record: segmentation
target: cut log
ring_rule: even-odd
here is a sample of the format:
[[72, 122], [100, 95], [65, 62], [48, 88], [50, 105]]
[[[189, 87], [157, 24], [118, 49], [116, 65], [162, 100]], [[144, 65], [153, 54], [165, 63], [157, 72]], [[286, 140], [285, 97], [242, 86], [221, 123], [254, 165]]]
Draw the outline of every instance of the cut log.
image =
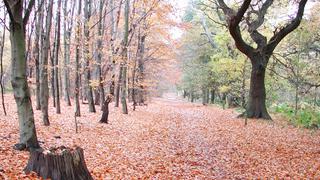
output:
[[38, 150], [31, 152], [31, 155], [27, 165], [24, 170], [27, 175], [32, 171], [37, 173], [38, 176], [47, 179], [49, 178], [53, 180], [93, 180], [91, 175], [86, 166], [85, 160], [84, 158], [83, 149], [78, 147], [76, 149], [72, 149], [64, 147], [57, 148], [53, 148], [48, 151], [42, 151]]
[[112, 95], [108, 95], [106, 98], [106, 100], [104, 101], [102, 109], [103, 113], [101, 118], [100, 123], [106, 123], [107, 125], [108, 121], [109, 109], [109, 104], [112, 100]]

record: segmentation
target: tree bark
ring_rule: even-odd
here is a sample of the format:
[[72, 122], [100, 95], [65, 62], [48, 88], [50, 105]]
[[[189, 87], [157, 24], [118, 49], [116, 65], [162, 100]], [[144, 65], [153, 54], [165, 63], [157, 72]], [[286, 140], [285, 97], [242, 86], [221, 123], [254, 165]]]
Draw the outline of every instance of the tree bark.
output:
[[55, 44], [56, 44], [54, 56], [54, 82], [55, 90], [56, 108], [56, 112], [57, 114], [61, 114], [60, 101], [60, 96], [59, 79], [59, 59], [60, 41], [60, 28], [61, 22], [60, 24], [61, 18], [61, 0], [58, 0], [58, 5], [57, 20], [56, 25], [57, 23], [56, 29], [57, 27], [56, 33], [56, 37]]
[[19, 123], [20, 141], [20, 145], [23, 147], [18, 150], [26, 149], [39, 148], [39, 144], [37, 138], [34, 120], [34, 116], [32, 106], [29, 89], [27, 81], [26, 71], [27, 65], [25, 59], [26, 52], [25, 37], [25, 23], [27, 20], [22, 18], [23, 6], [23, 2], [21, 1], [13, 2], [9, 0], [4, 0], [4, 2], [10, 17], [10, 29], [11, 51], [12, 60], [11, 64], [12, 72], [11, 79], [11, 83], [13, 88], [14, 96], [17, 106]]
[[[99, 97], [96, 97], [96, 103], [100, 103], [102, 109], [102, 107], [105, 100], [105, 96], [103, 83], [102, 70], [101, 65], [102, 67], [102, 53], [103, 43], [102, 38], [103, 40], [104, 30], [103, 24], [105, 17], [104, 19], [103, 13], [103, 9], [105, 2], [105, 0], [100, 0], [99, 7], [99, 18], [98, 31], [97, 50], [97, 60], [96, 58], [97, 66], [97, 75], [99, 83], [99, 85], [98, 89], [99, 93], [98, 92]], [[99, 98], [99, 101], [97, 101], [97, 98]]]
[[43, 122], [45, 126], [49, 126], [50, 124], [48, 114], [48, 100], [49, 96], [48, 79], [48, 58], [50, 39], [50, 34], [51, 28], [52, 16], [53, 0], [50, 0], [49, 2], [46, 20], [46, 26], [45, 32], [43, 38], [42, 57], [41, 65], [40, 78], [40, 88], [41, 106], [42, 116]]
[[63, 77], [63, 81], [64, 87], [63, 85], [64, 95], [64, 99], [67, 103], [68, 106], [71, 106], [70, 93], [70, 67], [69, 69], [70, 61], [70, 46], [72, 29], [73, 21], [73, 16], [75, 4], [75, 1], [72, 1], [71, 6], [71, 14], [68, 13], [68, 0], [65, 0], [63, 10], [64, 8], [64, 60], [63, 64], [64, 66], [63, 71], [64, 69]]
[[82, 0], [79, 0], [78, 8], [78, 12], [77, 25], [75, 36], [76, 42], [76, 50], [75, 67], [76, 70], [75, 75], [75, 116], [81, 117], [80, 108], [80, 104], [79, 100], [80, 92], [80, 62], [79, 64], [80, 58], [80, 38], [81, 30], [80, 32], [81, 27], [81, 23], [80, 19], [81, 13]]
[[42, 46], [42, 38], [43, 28], [42, 28], [44, 12], [43, 3], [45, 2], [41, 1], [43, 2], [38, 1], [38, 14], [36, 26], [36, 36], [34, 42], [35, 43], [34, 46], [33, 53], [35, 62], [35, 66], [36, 90], [36, 110], [41, 110], [41, 106], [40, 87], [40, 65], [39, 65], [41, 58], [41, 51], [40, 47]]
[[55, 59], [54, 55], [55, 57], [56, 42], [56, 38], [57, 34], [55, 29], [54, 41], [53, 45], [51, 47], [50, 58], [51, 74], [50, 79], [51, 77], [50, 81], [51, 87], [51, 94], [53, 101], [53, 107], [56, 107], [56, 97], [55, 92], [56, 94], [55, 83], [55, 78], [54, 80], [55, 72], [55, 67], [54, 63]]
[[89, 22], [91, 15], [91, 4], [92, 6], [91, 0], [85, 0], [84, 11], [85, 21], [84, 25], [85, 43], [84, 47], [85, 69], [85, 75], [84, 73], [85, 79], [85, 86], [86, 92], [89, 108], [89, 112], [96, 112], [95, 107], [93, 95], [93, 90], [91, 85], [90, 84], [91, 77], [90, 62], [90, 58], [89, 43], [90, 37]]
[[128, 114], [127, 104], [126, 100], [127, 96], [127, 72], [128, 50], [128, 46], [129, 28], [129, 14], [130, 8], [129, 10], [130, 0], [127, 0], [125, 6], [125, 10], [124, 12], [125, 16], [124, 33], [123, 45], [122, 60], [123, 61], [120, 68], [122, 68], [121, 91], [121, 98], [122, 110], [123, 114]]
[[82, 148], [77, 147], [75, 150], [63, 147], [52, 149], [49, 152], [45, 153], [41, 151], [32, 151], [28, 163], [24, 170], [28, 174], [33, 171], [37, 173], [38, 176], [44, 179], [61, 180], [93, 180], [93, 179], [86, 165]]
[[123, 70], [122, 71], [123, 75], [122, 73], [121, 91], [121, 98], [122, 110], [123, 114], [128, 114], [127, 101], [126, 103], [127, 93], [127, 85], [126, 87], [127, 81], [126, 83], [127, 79], [127, 68], [128, 67], [124, 66], [122, 68]]
[[[6, 32], [6, 30], [4, 26], [3, 29], [2, 35], [0, 41], [1, 45], [0, 43], [0, 82], [1, 92], [2, 106], [5, 116], [7, 116], [7, 113], [5, 105], [4, 91], [3, 78], [3, 55], [5, 42]], [[4, 13], [4, 18], [3, 20], [5, 24], [6, 22], [6, 15], [8, 14]]]
[[120, 64], [119, 67], [119, 72], [118, 77], [117, 84], [115, 88], [115, 93], [114, 91], [115, 95], [115, 107], [119, 107], [120, 91], [121, 82], [122, 76], [123, 72], [122, 74], [122, 68]]
[[[271, 119], [266, 107], [266, 97], [265, 80], [265, 76], [266, 70], [265, 66], [261, 63], [252, 63], [251, 79], [249, 97], [246, 114], [248, 118], [256, 118]], [[255, 59], [250, 62], [262, 62], [262, 61], [258, 59]], [[262, 58], [260, 57], [255, 57], [258, 58]]]
[[103, 113], [101, 119], [100, 118], [100, 123], [104, 123], [108, 124], [109, 107], [109, 104], [112, 100], [112, 96], [110, 95], [109, 94], [103, 104], [102, 109]]
[[215, 103], [215, 90], [213, 88], [211, 91], [211, 101], [210, 99], [212, 105], [213, 104]]

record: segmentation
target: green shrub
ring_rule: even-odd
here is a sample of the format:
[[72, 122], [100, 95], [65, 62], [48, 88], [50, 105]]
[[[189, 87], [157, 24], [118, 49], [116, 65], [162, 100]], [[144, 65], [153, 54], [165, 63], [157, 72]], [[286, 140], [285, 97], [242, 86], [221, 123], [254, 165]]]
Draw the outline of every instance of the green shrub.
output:
[[273, 108], [276, 113], [279, 113], [284, 115], [295, 125], [300, 126], [306, 128], [312, 128], [312, 129], [316, 128], [320, 128], [320, 112], [319, 108], [311, 106], [311, 105], [305, 103], [303, 104], [302, 104], [296, 115], [293, 107], [287, 104], [281, 104], [277, 105]]

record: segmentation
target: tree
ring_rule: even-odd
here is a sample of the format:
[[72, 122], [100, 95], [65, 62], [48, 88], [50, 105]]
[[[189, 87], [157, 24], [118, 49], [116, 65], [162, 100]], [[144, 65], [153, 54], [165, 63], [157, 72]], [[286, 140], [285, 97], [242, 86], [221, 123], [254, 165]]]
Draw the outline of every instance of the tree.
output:
[[36, 27], [35, 32], [36, 30], [36, 36], [35, 36], [33, 52], [35, 64], [36, 78], [36, 110], [41, 110], [41, 106], [40, 87], [40, 64], [39, 66], [41, 56], [41, 52], [40, 48], [42, 36], [42, 27], [44, 14], [43, 1], [38, 1], [38, 5], [37, 3], [38, 8], [38, 12], [37, 16]]
[[15, 100], [17, 105], [18, 114], [19, 122], [20, 142], [15, 147], [20, 150], [27, 148], [30, 149], [39, 148], [39, 144], [37, 138], [34, 120], [34, 116], [32, 106], [28, 84], [27, 82], [26, 69], [27, 68], [25, 58], [26, 51], [25, 36], [25, 27], [28, 21], [31, 12], [35, 2], [34, 0], [31, 0], [26, 8], [24, 16], [23, 17], [24, 1], [20, 0], [19, 1], [11, 0], [4, 0], [5, 5], [7, 9], [10, 19], [10, 30], [11, 50], [12, 60], [11, 64], [12, 68], [12, 72], [11, 83], [13, 88]]
[[85, 79], [85, 89], [88, 101], [89, 109], [90, 112], [96, 112], [95, 107], [93, 96], [93, 92], [92, 87], [90, 84], [91, 78], [91, 74], [90, 65], [91, 57], [89, 49], [90, 38], [90, 34], [89, 23], [91, 16], [91, 11], [92, 1], [90, 0], [85, 0], [84, 9], [85, 22], [84, 23], [84, 29], [85, 43], [84, 48], [85, 68], [85, 75], [84, 73]]
[[305, 20], [299, 28], [295, 32], [290, 34], [281, 44], [279, 50], [273, 56], [273, 61], [278, 65], [271, 69], [272, 73], [274, 73], [280, 77], [286, 80], [293, 86], [295, 93], [295, 115], [297, 115], [299, 108], [299, 102], [302, 98], [299, 96], [308, 94], [312, 88], [320, 87], [320, 83], [319, 74], [314, 72], [317, 72], [320, 66], [320, 64], [317, 55], [317, 51], [319, 51], [319, 44], [317, 43], [320, 37], [320, 30], [318, 29], [318, 25], [319, 21], [315, 21], [315, 17], [320, 17], [317, 12], [312, 14], [312, 18]]
[[42, 116], [44, 124], [44, 125], [49, 126], [50, 124], [48, 114], [48, 100], [49, 96], [48, 79], [48, 56], [49, 52], [50, 38], [51, 26], [52, 18], [53, 0], [48, 1], [48, 7], [47, 14], [46, 18], [45, 31], [42, 38], [42, 50], [41, 55], [42, 53], [42, 58], [40, 70], [40, 88], [41, 106]]
[[79, 96], [80, 94], [80, 62], [79, 64], [80, 58], [80, 44], [81, 26], [81, 20], [80, 20], [82, 4], [82, 0], [79, 0], [78, 3], [77, 22], [76, 32], [75, 34], [76, 44], [76, 48], [75, 67], [75, 116], [79, 116], [81, 115], [80, 108]]
[[60, 32], [61, 22], [60, 24], [61, 18], [61, 0], [58, 0], [58, 6], [56, 20], [56, 33], [55, 40], [54, 65], [54, 74], [51, 75], [54, 76], [55, 97], [56, 101], [56, 112], [57, 114], [61, 114], [60, 104], [60, 100], [59, 81], [59, 59], [60, 41]]
[[96, 73], [98, 80], [98, 93], [99, 97], [100, 98], [96, 97], [96, 103], [98, 98], [100, 101], [101, 109], [103, 105], [105, 100], [105, 96], [103, 83], [102, 70], [102, 55], [103, 57], [102, 51], [103, 47], [103, 43], [102, 39], [103, 39], [104, 30], [103, 23], [105, 19], [105, 17], [103, 14], [103, 8], [105, 4], [105, 0], [100, 0], [99, 5], [99, 15], [98, 30], [97, 49], [96, 62], [97, 64], [96, 69]]
[[[244, 0], [241, 4], [240, 8], [236, 11], [228, 6], [223, 0], [217, 0], [218, 3], [223, 12], [226, 17], [227, 25], [229, 32], [233, 38], [238, 49], [249, 58], [252, 66], [250, 87], [248, 103], [246, 109], [246, 115], [250, 118], [256, 118], [271, 119], [266, 107], [266, 100], [265, 77], [266, 70], [269, 60], [275, 49], [282, 40], [299, 26], [302, 18], [307, 0], [300, 0], [298, 10], [295, 17], [283, 27], [277, 28], [270, 40], [268, 41], [266, 36], [262, 35], [259, 31], [259, 28], [264, 24], [266, 13], [273, 3], [273, 0], [259, 1], [255, 4], [250, 0]], [[256, 48], [247, 43], [243, 37], [240, 25], [243, 20], [246, 23], [248, 32], [252, 40], [256, 43]]]
[[71, 12], [72, 13], [68, 12], [68, 0], [65, 0], [64, 3], [63, 11], [64, 13], [64, 25], [63, 23], [64, 31], [64, 70], [63, 82], [64, 84], [64, 99], [67, 103], [70, 107], [71, 106], [70, 93], [70, 66], [69, 68], [70, 62], [70, 53], [71, 53], [70, 49], [71, 37], [73, 22], [73, 18], [75, 5], [75, 1], [72, 1], [71, 6]]
[[128, 50], [129, 26], [129, 13], [130, 9], [129, 8], [130, 4], [130, 0], [126, 0], [125, 9], [125, 14], [124, 35], [123, 44], [122, 57], [122, 61], [120, 65], [120, 72], [121, 90], [121, 97], [122, 111], [124, 114], [128, 114], [127, 104], [126, 100], [127, 96], [127, 85], [126, 87], [127, 81], [127, 62]]

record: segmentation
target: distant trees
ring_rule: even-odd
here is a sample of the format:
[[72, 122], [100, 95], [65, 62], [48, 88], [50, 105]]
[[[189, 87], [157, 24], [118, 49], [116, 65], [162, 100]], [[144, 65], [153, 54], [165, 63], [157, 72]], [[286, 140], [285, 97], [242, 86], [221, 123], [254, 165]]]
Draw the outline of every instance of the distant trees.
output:
[[[31, 112], [20, 112], [21, 111], [32, 111], [31, 103], [24, 100], [29, 98], [30, 94], [27, 89], [24, 80], [25, 72], [29, 73], [29, 81], [34, 84], [36, 99], [36, 109], [41, 111], [44, 125], [49, 126], [49, 107], [52, 101], [57, 113], [61, 113], [61, 96], [63, 96], [66, 104], [70, 106], [73, 98], [75, 103], [75, 116], [80, 116], [80, 102], [87, 104], [90, 112], [96, 112], [96, 105], [103, 106], [106, 95], [116, 96], [116, 104], [121, 102], [123, 113], [127, 114], [129, 110], [127, 102], [133, 100], [134, 107], [145, 102], [149, 90], [153, 85], [145, 84], [145, 80], [152, 83], [156, 78], [152, 76], [146, 76], [147, 73], [154, 74], [151, 66], [165, 61], [160, 54], [167, 51], [158, 52], [160, 45], [162, 49], [167, 48], [165, 38], [167, 34], [160, 34], [156, 40], [149, 35], [154, 29], [158, 32], [162, 31], [172, 24], [167, 23], [160, 26], [156, 24], [161, 15], [164, 20], [169, 19], [170, 14], [173, 10], [170, 3], [159, 0], [146, 1], [134, 0], [77, 0], [73, 1], [67, 0], [29, 0], [29, 7], [21, 7], [28, 3], [24, 1], [14, 1], [8, 0], [4, 1], [10, 16], [11, 22], [18, 22], [13, 24], [11, 34], [16, 32], [21, 33], [28, 32], [28, 37], [23, 47], [17, 39], [23, 36], [15, 33], [11, 43], [20, 47], [12, 46], [13, 62], [20, 65], [13, 68], [13, 87], [15, 91], [22, 124], [24, 118], [31, 118], [29, 123], [33, 121]], [[27, 63], [20, 63], [22, 51], [28, 43], [28, 51], [24, 57]], [[17, 19], [22, 13], [26, 14], [25, 19]], [[34, 20], [28, 22], [29, 15]], [[21, 51], [15, 54], [17, 48]], [[17, 92], [23, 89], [27, 92]], [[23, 124], [31, 128], [30, 124]], [[162, 15], [164, 9], [167, 13]], [[157, 46], [153, 45], [156, 41]]]

